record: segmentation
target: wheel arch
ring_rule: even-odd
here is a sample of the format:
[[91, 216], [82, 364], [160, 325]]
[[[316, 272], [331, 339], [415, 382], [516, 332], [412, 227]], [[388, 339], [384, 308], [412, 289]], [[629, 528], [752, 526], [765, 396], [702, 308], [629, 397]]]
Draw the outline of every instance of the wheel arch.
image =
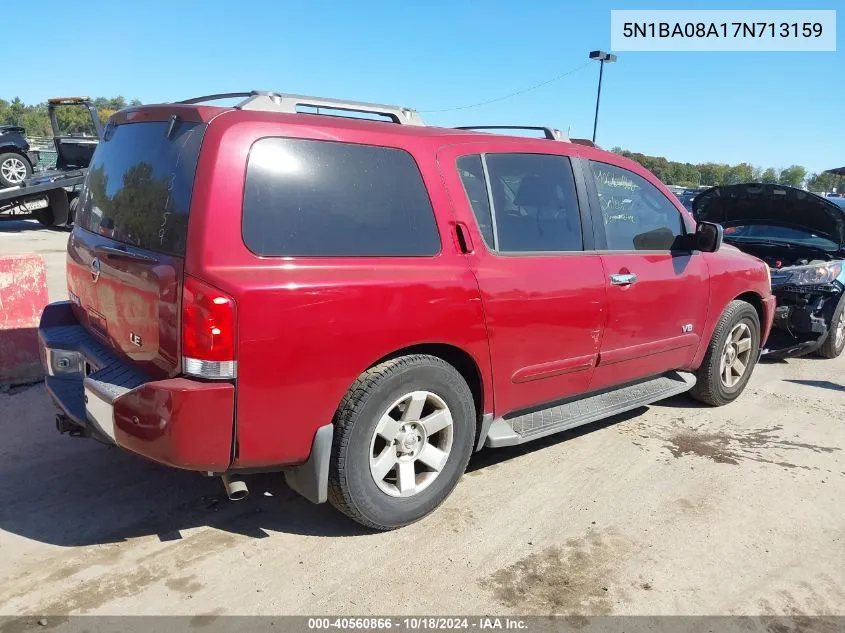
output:
[[752, 305], [757, 313], [760, 325], [760, 329], [759, 336], [761, 337], [760, 344], [763, 345], [763, 325], [765, 322], [765, 314], [762, 297], [754, 291], [747, 291], [737, 296], [733, 300], [743, 301]]
[[[453, 366], [466, 381], [471, 391], [476, 409], [476, 444], [482, 427], [482, 420], [485, 403], [485, 383], [481, 368], [476, 360], [469, 352], [453, 344], [437, 342], [429, 342], [410, 345], [393, 351], [382, 356], [361, 371], [358, 375], [384, 362], [398, 357], [417, 354], [424, 354], [439, 358]], [[305, 463], [285, 470], [286, 481], [293, 490], [314, 503], [324, 503], [328, 498], [329, 463], [334, 439], [334, 424], [330, 422], [317, 429], [312, 446], [311, 454]]]
[[371, 364], [367, 369], [397, 357], [415, 354], [424, 354], [440, 358], [454, 367], [461, 375], [467, 383], [472, 394], [476, 412], [476, 424], [478, 424], [484, 412], [484, 408], [488, 403], [485, 398], [485, 386], [482, 371], [476, 359], [467, 351], [453, 344], [432, 342], [412, 345], [396, 350], [380, 358]]
[[19, 146], [12, 144], [7, 144], [5, 145], [0, 145], [0, 153], [12, 153], [17, 154], [27, 159], [29, 163], [28, 158], [25, 153]]

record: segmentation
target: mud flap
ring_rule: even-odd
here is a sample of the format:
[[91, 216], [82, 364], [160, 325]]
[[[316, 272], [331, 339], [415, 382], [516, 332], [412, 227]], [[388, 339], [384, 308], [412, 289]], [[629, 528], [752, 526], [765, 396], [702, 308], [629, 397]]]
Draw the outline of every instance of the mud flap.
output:
[[310, 457], [304, 464], [284, 471], [286, 483], [293, 490], [313, 503], [326, 503], [328, 496], [328, 486], [329, 466], [333, 437], [333, 425], [330, 423], [319, 428], [315, 434]]

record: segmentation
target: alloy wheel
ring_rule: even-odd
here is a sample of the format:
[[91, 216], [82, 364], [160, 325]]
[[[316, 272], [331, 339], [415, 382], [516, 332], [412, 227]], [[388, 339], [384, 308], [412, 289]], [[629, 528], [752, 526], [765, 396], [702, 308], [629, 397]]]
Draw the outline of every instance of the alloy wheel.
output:
[[423, 491], [438, 477], [448, 460], [453, 445], [454, 431], [452, 414], [442, 398], [428, 391], [414, 391], [399, 398], [390, 406], [378, 422], [370, 444], [370, 470], [374, 480], [381, 491], [392, 497], [410, 497]]
[[752, 333], [750, 327], [745, 323], [740, 323], [733, 327], [724, 346], [720, 360], [720, 376], [722, 384], [730, 389], [736, 386], [745, 374], [751, 361], [752, 339]]
[[0, 164], [0, 173], [6, 181], [16, 185], [22, 183], [26, 176], [27, 170], [25, 164], [20, 158], [14, 157], [9, 157]]

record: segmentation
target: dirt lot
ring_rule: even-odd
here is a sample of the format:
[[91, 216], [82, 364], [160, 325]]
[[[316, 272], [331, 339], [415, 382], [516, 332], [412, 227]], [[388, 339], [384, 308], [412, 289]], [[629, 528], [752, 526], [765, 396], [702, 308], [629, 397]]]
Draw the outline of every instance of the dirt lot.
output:
[[[681, 397], [525, 448], [484, 452], [476, 456], [457, 490], [441, 509], [419, 524], [388, 534], [367, 534], [327, 506], [314, 506], [290, 493], [279, 476], [258, 475], [251, 480], [251, 500], [235, 504], [226, 501], [219, 481], [163, 468], [93, 442], [58, 436], [53, 427], [53, 409], [41, 385], [0, 395], [0, 614], [371, 614], [550, 614], [845, 614], [845, 360], [802, 359], [759, 365], [743, 398], [724, 409], [703, 408]], [[0, 252], [40, 252], [48, 259], [51, 298], [62, 298], [64, 233], [29, 229], [29, 223], [0, 224]]]

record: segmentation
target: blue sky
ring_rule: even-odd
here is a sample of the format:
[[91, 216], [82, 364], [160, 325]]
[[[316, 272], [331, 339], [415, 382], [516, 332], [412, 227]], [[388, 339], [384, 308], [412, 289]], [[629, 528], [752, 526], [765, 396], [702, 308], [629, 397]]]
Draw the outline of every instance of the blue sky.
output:
[[[585, 64], [588, 51], [610, 46], [610, 9], [683, 9], [733, 8], [756, 9], [839, 9], [837, 53], [619, 53], [618, 62], [605, 68], [597, 143], [684, 161], [749, 162], [762, 167], [804, 164], [811, 172], [845, 164], [845, 46], [843, 42], [845, 7], [840, 0], [744, 2], [623, 2], [456, 0], [417, 2], [302, 2], [149, 0], [126, 4], [112, 1], [78, 3], [71, 11], [85, 23], [76, 36], [63, 42], [74, 54], [62, 61], [59, 49], [45, 45], [27, 47], [28, 70], [0, 79], [0, 96], [34, 102], [66, 94], [137, 97], [145, 102], [168, 101], [215, 92], [263, 89], [399, 104], [418, 108], [430, 124], [543, 124], [571, 130], [571, 136], [591, 136], [599, 65], [593, 63], [556, 82], [518, 96], [481, 107], [447, 112], [426, 112], [489, 100], [544, 81]], [[66, 15], [70, 7], [65, 0], [43, 0], [19, 5], [17, 24], [42, 24], [45, 15]], [[70, 72], [78, 62], [80, 73]]]

